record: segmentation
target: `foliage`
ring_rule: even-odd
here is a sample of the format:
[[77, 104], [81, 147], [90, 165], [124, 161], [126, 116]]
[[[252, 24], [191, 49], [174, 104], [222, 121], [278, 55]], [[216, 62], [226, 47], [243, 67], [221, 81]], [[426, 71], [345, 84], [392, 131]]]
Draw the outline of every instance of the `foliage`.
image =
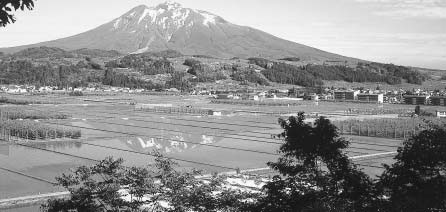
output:
[[64, 50], [60, 48], [54, 47], [50, 47], [43, 46], [39, 47], [36, 47], [28, 48], [12, 54], [13, 57], [26, 58], [31, 58], [35, 59], [44, 58], [73, 58], [74, 56], [73, 54]]
[[71, 51], [71, 53], [79, 55], [87, 56], [92, 57], [117, 57], [123, 55], [117, 51], [113, 50], [107, 50], [93, 49], [81, 48], [83, 49], [79, 49]]
[[69, 115], [63, 113], [51, 111], [41, 111], [30, 108], [29, 109], [23, 106], [19, 106], [21, 107], [2, 107], [0, 110], [1, 118], [13, 120], [20, 119], [66, 119], [70, 117]]
[[105, 72], [104, 77], [102, 81], [103, 84], [106, 85], [121, 87], [134, 88], [140, 88], [149, 90], [154, 89], [158, 89], [162, 87], [162, 85], [158, 85], [153, 83], [150, 81], [146, 81], [139, 78], [122, 73], [120, 73], [109, 68]]
[[[57, 178], [58, 183], [70, 192], [71, 196], [67, 199], [50, 200], [41, 207], [45, 212], [74, 210], [86, 212], [93, 211], [165, 211], [178, 212], [195, 211], [199, 212], [234, 211], [239, 211], [243, 204], [242, 200], [249, 197], [246, 193], [235, 190], [229, 190], [223, 187], [221, 178], [215, 177], [208, 179], [197, 179], [196, 176], [201, 173], [196, 171], [188, 172], [180, 172], [175, 169], [176, 163], [156, 153], [155, 163], [152, 168], [136, 167], [124, 167], [122, 159], [116, 160], [110, 157], [90, 167], [84, 166], [79, 167], [70, 173]], [[165, 202], [169, 205], [161, 207], [160, 202]]]
[[155, 52], [147, 52], [143, 53], [143, 55], [151, 57], [169, 58], [173, 58], [182, 57], [183, 55], [183, 54], [177, 51], [168, 49], [168, 50], [161, 51]]
[[194, 81], [201, 82], [214, 82], [218, 80], [223, 80], [228, 78], [223, 74], [223, 69], [224, 71], [225, 67], [219, 66], [215, 66], [207, 64], [202, 63], [198, 61], [191, 59], [185, 61], [185, 64], [191, 65], [188, 71], [187, 70], [188, 73], [196, 76], [196, 80]]
[[349, 82], [384, 82], [390, 84], [401, 84], [403, 78], [409, 83], [416, 84], [420, 84], [428, 78], [419, 72], [406, 67], [389, 64], [385, 64], [373, 63], [369, 64], [359, 63], [355, 69], [347, 66], [334, 66], [309, 64], [301, 67], [281, 62], [275, 62], [261, 58], [249, 58], [250, 63], [255, 64], [266, 69], [261, 73], [271, 81], [281, 83], [291, 84], [309, 87], [322, 86], [322, 80], [339, 80]]
[[[190, 59], [190, 57], [188, 60], [187, 58], [183, 64], [184, 65], [191, 67], [195, 66], [196, 65], [202, 63], [199, 61], [194, 59]], [[197, 74], [192, 74], [195, 75]]]
[[394, 138], [395, 139], [402, 138], [404, 139], [416, 134], [428, 128], [430, 126], [425, 122], [426, 120], [437, 124], [442, 124], [443, 120], [437, 118], [425, 117], [420, 118], [393, 118], [371, 119], [357, 120], [351, 119], [333, 122], [341, 131], [342, 134], [347, 134], [376, 137]]
[[81, 91], [73, 91], [69, 93], [69, 96], [83, 96], [83, 92]]
[[46, 101], [34, 100], [18, 98], [12, 98], [8, 97], [0, 96], [0, 103], [6, 104], [19, 105], [39, 104], [54, 104], [55, 102]]
[[280, 149], [282, 155], [277, 162], [267, 163], [270, 167], [280, 172], [281, 176], [277, 176], [264, 187], [265, 195], [258, 200], [252, 211], [330, 211], [370, 211], [373, 200], [373, 184], [370, 178], [353, 164], [342, 150], [348, 147], [348, 141], [339, 137], [337, 129], [329, 120], [322, 117], [316, 120], [313, 126], [304, 122], [305, 117], [302, 112], [296, 117], [290, 117], [286, 120], [280, 119], [279, 123], [285, 131], [278, 136], [284, 138], [285, 142]]
[[26, 9], [31, 10], [34, 8], [34, 0], [4, 0], [0, 1], [0, 27], [4, 27], [9, 24], [14, 23], [16, 20], [13, 14], [13, 12], [19, 10], [19, 9], [23, 11]]
[[300, 58], [296, 57], [285, 57], [287, 58], [278, 59], [280, 60], [293, 62], [297, 62], [300, 61]]
[[422, 84], [428, 77], [424, 74], [420, 73], [420, 72], [407, 67], [394, 65], [392, 64], [370, 63], [369, 64], [363, 63], [359, 63], [357, 69], [360, 71], [364, 71], [364, 70], [381, 74], [382, 75], [389, 77], [389, 76], [404, 79], [409, 83], [414, 84]]
[[421, 132], [406, 141], [403, 147], [398, 148], [398, 153], [396, 157], [396, 163], [390, 166], [385, 166], [386, 170], [380, 177], [379, 187], [383, 190], [383, 196], [388, 197], [382, 199], [381, 206], [384, 211], [442, 211], [446, 210], [446, 137], [446, 132], [444, 128], [434, 127]]
[[54, 66], [48, 62], [39, 64], [35, 64], [28, 60], [15, 60], [11, 61], [0, 61], [0, 82], [6, 84], [32, 84], [38, 86], [49, 85], [47, 86], [72, 87], [86, 86], [90, 82], [100, 82], [103, 76], [103, 71], [99, 71], [87, 70], [82, 67], [74, 65], [66, 66], [68, 65], [62, 65]]
[[246, 71], [235, 71], [231, 74], [231, 78], [234, 80], [241, 82], [245, 82], [245, 81], [258, 84], [261, 85], [266, 85], [266, 86], [270, 85], [268, 81], [261, 76], [262, 75], [258, 73], [253, 70], [250, 70]]
[[145, 54], [133, 54], [122, 57], [122, 58], [117, 60], [113, 60], [107, 63], [105, 67], [114, 68], [131, 68], [145, 75], [149, 75], [164, 74], [172, 73], [174, 70], [173, 64], [165, 58], [155, 58], [149, 55]]
[[81, 132], [82, 131], [68, 128], [55, 127], [38, 122], [26, 120], [8, 120], [4, 121], [0, 121], [0, 128], [6, 130], [10, 136], [17, 137], [23, 139], [29, 139], [31, 140], [42, 139], [70, 138], [76, 139], [81, 137]]
[[366, 69], [359, 71], [349, 67], [345, 66], [335, 66], [313, 65], [308, 65], [303, 68], [311, 73], [316, 77], [320, 79], [327, 80], [340, 80], [348, 82], [385, 82], [389, 84], [400, 84], [401, 80], [399, 77], [382, 75], [379, 74]]
[[176, 88], [181, 91], [188, 91], [192, 89], [193, 87], [193, 83], [186, 79], [186, 74], [182, 72], [174, 72], [170, 75], [172, 76], [170, 80], [166, 82], [165, 87], [168, 88]]

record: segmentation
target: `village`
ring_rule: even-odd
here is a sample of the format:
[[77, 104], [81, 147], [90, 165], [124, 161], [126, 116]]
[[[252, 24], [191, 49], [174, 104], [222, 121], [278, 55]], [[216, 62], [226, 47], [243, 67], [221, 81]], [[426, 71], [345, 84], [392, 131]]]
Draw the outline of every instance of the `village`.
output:
[[[241, 100], [264, 101], [268, 99], [285, 100], [293, 100], [300, 101], [304, 100], [321, 101], [352, 102], [384, 104], [382, 103], [398, 104], [421, 105], [446, 106], [446, 90], [430, 90], [414, 89], [410, 91], [401, 89], [397, 90], [344, 89], [338, 88], [293, 88], [287, 89], [272, 89], [268, 90], [256, 89], [223, 90], [202, 88], [193, 90], [185, 94], [196, 95], [209, 96], [216, 99], [231, 100]], [[20, 85], [4, 85], [0, 87], [0, 92], [11, 94], [31, 94], [58, 93], [62, 94], [79, 93], [82, 95], [92, 93], [131, 93], [166, 92], [175, 93], [184, 95], [185, 93], [175, 88], [147, 90], [108, 86], [80, 87], [76, 88], [68, 87], [48, 86]]]

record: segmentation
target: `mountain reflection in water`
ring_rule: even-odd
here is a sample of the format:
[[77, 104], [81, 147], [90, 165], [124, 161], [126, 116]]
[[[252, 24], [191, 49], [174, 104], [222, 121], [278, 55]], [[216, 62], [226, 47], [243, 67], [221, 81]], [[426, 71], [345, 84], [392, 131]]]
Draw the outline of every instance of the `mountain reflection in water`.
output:
[[221, 137], [205, 135], [194, 135], [183, 133], [175, 135], [166, 135], [162, 137], [134, 137], [120, 138], [119, 140], [124, 143], [133, 150], [140, 152], [149, 152], [153, 150], [156, 150], [162, 153], [180, 153], [190, 149], [194, 149], [203, 144], [213, 144], [223, 139]]

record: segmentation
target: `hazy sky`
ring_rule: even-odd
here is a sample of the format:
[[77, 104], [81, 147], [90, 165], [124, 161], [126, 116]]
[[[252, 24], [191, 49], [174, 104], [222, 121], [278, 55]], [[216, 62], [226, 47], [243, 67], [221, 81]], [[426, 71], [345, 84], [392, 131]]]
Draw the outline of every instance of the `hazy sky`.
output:
[[[446, 0], [273, 0], [176, 0], [185, 7], [204, 10], [214, 13], [235, 24], [250, 26], [267, 32], [282, 38], [328, 51], [348, 56], [375, 61], [431, 68], [446, 69]], [[35, 9], [30, 12], [17, 12], [17, 22], [4, 28], [0, 28], [0, 47], [14, 46], [28, 44], [60, 38], [80, 33], [98, 26], [118, 17], [139, 4], [154, 6], [166, 0], [37, 0]]]

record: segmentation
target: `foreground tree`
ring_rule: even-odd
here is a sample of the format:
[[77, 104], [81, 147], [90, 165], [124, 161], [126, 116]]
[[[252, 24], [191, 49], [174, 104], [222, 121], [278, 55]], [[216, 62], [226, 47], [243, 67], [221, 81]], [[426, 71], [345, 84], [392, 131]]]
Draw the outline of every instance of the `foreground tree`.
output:
[[256, 211], [279, 211], [283, 212], [316, 211], [370, 211], [373, 200], [373, 184], [370, 178], [353, 164], [342, 150], [348, 147], [348, 142], [344, 139], [339, 137], [337, 129], [329, 120], [322, 117], [316, 120], [313, 124], [304, 122], [305, 118], [303, 113], [299, 113], [297, 117], [291, 117], [286, 120], [280, 119], [279, 123], [284, 130], [279, 136], [284, 138], [285, 142], [280, 149], [282, 156], [277, 162], [267, 164], [272, 168], [280, 172], [281, 176], [275, 176], [272, 181], [264, 187], [265, 195], [258, 200], [251, 210]]
[[31, 10], [34, 8], [34, 1], [36, 0], [1, 0], [0, 3], [0, 27], [4, 27], [8, 24], [14, 23], [16, 20], [13, 14], [13, 12], [14, 12], [20, 9], [22, 11], [26, 9]]
[[396, 161], [392, 166], [387, 166], [385, 171], [380, 178], [378, 186], [382, 189], [384, 197], [381, 203], [382, 211], [393, 211], [397, 212], [408, 211], [446, 211], [446, 129], [439, 127], [433, 127], [430, 129], [424, 130], [404, 143], [404, 146], [399, 148], [397, 156], [395, 157]]
[[72, 210], [81, 212], [112, 211], [149, 211], [184, 212], [189, 211], [202, 212], [241, 211], [244, 205], [243, 200], [253, 196], [239, 190], [230, 190], [224, 187], [223, 178], [215, 177], [209, 177], [205, 179], [199, 179], [195, 177], [201, 173], [196, 171], [188, 172], [180, 172], [175, 169], [176, 164], [170, 160], [158, 154], [155, 160], [155, 168], [133, 167], [123, 167], [123, 159], [108, 158], [91, 167], [83, 166], [79, 167], [69, 174], [64, 174], [57, 179], [60, 185], [69, 191], [71, 195], [68, 199], [62, 199], [50, 200], [41, 207], [43, 211], [52, 212], [67, 211]]

